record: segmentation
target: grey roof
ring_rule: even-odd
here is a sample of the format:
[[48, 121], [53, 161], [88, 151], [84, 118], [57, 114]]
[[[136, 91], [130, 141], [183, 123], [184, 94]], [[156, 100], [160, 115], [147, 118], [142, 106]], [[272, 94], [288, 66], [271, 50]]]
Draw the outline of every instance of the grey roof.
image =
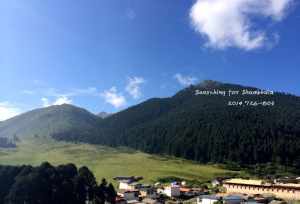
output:
[[240, 196], [236, 195], [229, 195], [231, 196], [227, 196], [222, 199], [226, 200], [240, 200], [244, 199]]
[[207, 199], [218, 200], [222, 197], [220, 197], [216, 195], [200, 195], [202, 196], [198, 196], [202, 199]]

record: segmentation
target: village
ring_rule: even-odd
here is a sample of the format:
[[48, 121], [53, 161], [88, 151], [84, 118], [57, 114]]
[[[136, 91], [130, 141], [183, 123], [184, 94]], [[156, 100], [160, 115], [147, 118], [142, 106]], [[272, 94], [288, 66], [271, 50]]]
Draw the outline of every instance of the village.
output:
[[208, 185], [200, 187], [191, 187], [184, 181], [179, 182], [175, 181], [166, 184], [156, 183], [153, 185], [146, 185], [139, 182], [144, 178], [139, 176], [120, 176], [113, 179], [118, 182], [118, 186], [116, 204], [151, 204], [178, 203], [213, 204], [221, 204], [219, 203], [228, 204], [276, 204], [295, 203], [300, 201], [300, 178], [287, 178], [267, 181], [235, 178], [216, 178]]

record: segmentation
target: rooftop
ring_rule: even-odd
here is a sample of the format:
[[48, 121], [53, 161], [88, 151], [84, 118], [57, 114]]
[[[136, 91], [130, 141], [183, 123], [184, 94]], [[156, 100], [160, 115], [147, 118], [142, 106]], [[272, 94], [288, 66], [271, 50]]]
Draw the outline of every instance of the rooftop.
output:
[[225, 181], [224, 183], [231, 184], [237, 184], [248, 185], [265, 186], [276, 186], [280, 187], [295, 188], [300, 188], [300, 184], [292, 183], [272, 183], [261, 180], [251, 180], [243, 179], [233, 178], [235, 179], [230, 179]]
[[238, 184], [253, 185], [262, 185], [263, 183], [263, 181], [261, 180], [253, 180], [241, 179], [235, 178], [233, 179], [225, 180], [224, 184], [225, 183], [232, 184]]

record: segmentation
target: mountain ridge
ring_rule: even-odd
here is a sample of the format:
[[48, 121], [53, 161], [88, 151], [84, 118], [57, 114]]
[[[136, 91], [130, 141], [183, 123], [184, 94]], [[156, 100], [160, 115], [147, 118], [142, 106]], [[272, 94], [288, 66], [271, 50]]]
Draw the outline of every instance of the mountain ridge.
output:
[[[84, 142], [114, 146], [128, 146], [149, 153], [170, 155], [203, 162], [221, 162], [232, 161], [250, 164], [257, 163], [276, 162], [287, 165], [295, 165], [300, 162], [300, 97], [289, 94], [276, 92], [272, 95], [242, 95], [224, 96], [216, 95], [208, 96], [195, 94], [196, 89], [209, 90], [216, 88], [224, 90], [263, 90], [258, 88], [225, 83], [213, 83], [209, 82], [204, 85], [192, 85], [167, 98], [153, 98], [122, 111], [98, 123], [99, 135], [75, 139]], [[276, 104], [267, 106], [257, 105], [239, 105], [240, 102], [251, 102], [255, 104], [261, 101], [274, 102]], [[65, 140], [65, 134], [56, 135], [56, 139]], [[236, 105], [227, 105], [233, 101]]]
[[[232, 161], [249, 164], [271, 162], [276, 162], [286, 165], [300, 165], [300, 97], [286, 93], [274, 92], [274, 95], [234, 95], [230, 96], [214, 95], [208, 96], [194, 94], [198, 90], [211, 90], [215, 89], [226, 90], [263, 90], [254, 87], [244, 86], [207, 80], [199, 84], [190, 86], [167, 98], [152, 98], [114, 114], [104, 119], [74, 106], [63, 106], [62, 110], [68, 107], [73, 111], [63, 111], [60, 117], [50, 114], [51, 119], [46, 120], [44, 125], [37, 126], [35, 123], [43, 122], [44, 117], [36, 119], [36, 122], [26, 123], [30, 128], [32, 134], [35, 134], [37, 130], [45, 128], [45, 123], [53, 127], [36, 134], [44, 136], [44, 132], [55, 139], [76, 142], [82, 142], [112, 146], [126, 146], [149, 153], [170, 155], [202, 162], [221, 162]], [[7, 121], [0, 124], [0, 136], [7, 132], [11, 134], [15, 131], [20, 134], [29, 130], [23, 127], [16, 130], [19, 125], [12, 125], [12, 129], [4, 128]], [[244, 105], [240, 107], [239, 103], [249, 101], [275, 101], [274, 105], [265, 106], [259, 105]], [[19, 116], [9, 121], [18, 121]], [[228, 105], [231, 101], [235, 105]], [[43, 112], [44, 108], [38, 110]], [[54, 121], [54, 124], [49, 123]]]

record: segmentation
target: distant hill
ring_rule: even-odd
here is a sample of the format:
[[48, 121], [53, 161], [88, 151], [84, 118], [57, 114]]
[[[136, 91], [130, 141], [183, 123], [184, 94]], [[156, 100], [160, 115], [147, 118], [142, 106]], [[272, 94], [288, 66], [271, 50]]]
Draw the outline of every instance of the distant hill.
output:
[[96, 115], [103, 119], [108, 117], [112, 115], [113, 114], [105, 112], [101, 112]]
[[76, 132], [81, 135], [89, 133], [90, 134], [95, 134], [97, 125], [98, 117], [87, 111], [81, 108], [70, 105], [64, 104], [66, 105], [54, 106], [49, 106], [51, 107], [37, 109], [20, 115], [6, 121], [0, 122], [0, 137], [12, 137], [15, 135], [20, 138], [24, 137], [35, 136], [41, 136], [46, 137], [50, 136], [55, 133], [69, 131]]
[[[59, 140], [76, 141], [113, 146], [126, 146], [149, 153], [164, 154], [185, 158], [201, 162], [224, 162], [231, 161], [243, 164], [250, 164], [272, 162], [292, 166], [300, 166], [300, 97], [284, 93], [265, 94], [257, 95], [261, 90], [257, 88], [206, 80], [199, 84], [183, 89], [173, 96], [168, 98], [154, 98], [102, 119], [82, 109], [67, 105], [35, 110], [4, 122], [0, 124], [0, 136], [10, 136], [14, 134], [25, 136], [34, 134], [51, 136]], [[229, 90], [242, 92], [247, 90], [248, 94], [239, 94], [231, 96], [223, 96], [222, 91], [228, 92]], [[265, 106], [255, 104], [262, 101], [269, 102], [275, 102], [274, 106]], [[212, 93], [206, 96], [205, 93]]]

